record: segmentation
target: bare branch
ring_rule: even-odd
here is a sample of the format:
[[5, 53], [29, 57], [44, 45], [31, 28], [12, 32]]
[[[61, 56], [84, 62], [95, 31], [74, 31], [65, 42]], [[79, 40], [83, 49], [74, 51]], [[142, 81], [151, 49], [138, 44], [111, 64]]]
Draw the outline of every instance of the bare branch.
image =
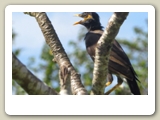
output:
[[52, 89], [49, 87], [35, 76], [27, 69], [25, 65], [20, 62], [16, 56], [12, 53], [12, 77], [26, 92], [31, 95], [57, 95], [57, 92], [53, 89]]
[[101, 95], [104, 94], [104, 91], [106, 80], [107, 75], [108, 71], [108, 67], [109, 57], [112, 45], [113, 42], [116, 36], [117, 35], [120, 28], [120, 27], [128, 15], [130, 13], [126, 12], [115, 12], [111, 17], [105, 30], [103, 34], [98, 42], [97, 49], [96, 47], [95, 59], [93, 75], [93, 79], [92, 84], [93, 85], [92, 89], [91, 94]]
[[59, 73], [60, 85], [60, 95], [71, 95], [71, 85], [70, 80], [69, 77], [70, 79], [70, 74], [68, 70], [67, 68], [66, 70], [66, 66], [64, 69], [62, 66], [60, 71], [59, 69]]
[[70, 77], [72, 90], [73, 94], [78, 95], [82, 95], [87, 94], [87, 92], [84, 87], [82, 83], [81, 82], [79, 75], [74, 68], [70, 62], [67, 55], [64, 50], [60, 41], [51, 23], [46, 14], [47, 13], [41, 12], [26, 12], [24, 13], [33, 16], [37, 21], [40, 27], [45, 38], [46, 42], [49, 46], [54, 56], [54, 59], [58, 64], [61, 70], [65, 68], [66, 69], [70, 72]]

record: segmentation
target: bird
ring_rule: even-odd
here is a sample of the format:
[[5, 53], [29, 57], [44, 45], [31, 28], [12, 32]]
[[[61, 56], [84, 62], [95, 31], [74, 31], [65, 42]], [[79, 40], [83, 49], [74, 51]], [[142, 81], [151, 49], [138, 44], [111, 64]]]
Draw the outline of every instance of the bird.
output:
[[[106, 94], [107, 95], [109, 94], [117, 88], [123, 83], [123, 81], [127, 83], [129, 87], [132, 94], [135, 95], [141, 95], [139, 87], [137, 83], [138, 79], [138, 77], [128, 57], [116, 39], [114, 39], [110, 53], [108, 66], [108, 70], [106, 86], [109, 86], [113, 81], [113, 75], [116, 75], [117, 77], [117, 84], [109, 90]], [[101, 24], [99, 15], [95, 12], [84, 12], [82, 13], [74, 15], [83, 19], [79, 21], [74, 23], [73, 25], [79, 25], [77, 24], [84, 26], [87, 30], [87, 32], [84, 38], [86, 49], [88, 53], [93, 61], [94, 63], [95, 55], [95, 50], [98, 41], [102, 35], [104, 31], [103, 28], [104, 28]]]

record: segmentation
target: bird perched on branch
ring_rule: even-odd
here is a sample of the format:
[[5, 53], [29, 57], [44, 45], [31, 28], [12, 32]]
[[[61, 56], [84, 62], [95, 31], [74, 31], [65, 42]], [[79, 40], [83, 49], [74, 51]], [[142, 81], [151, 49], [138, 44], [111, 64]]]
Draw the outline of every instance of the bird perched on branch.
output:
[[[116, 40], [114, 40], [110, 54], [109, 60], [109, 64], [107, 77], [108, 83], [107, 81], [106, 86], [108, 86], [112, 83], [113, 79], [112, 74], [114, 74], [116, 75], [118, 79], [118, 83], [105, 94], [109, 94], [123, 83], [123, 81], [126, 81], [128, 84], [131, 91], [134, 95], [140, 95], [140, 91], [137, 82], [138, 80], [137, 75], [132, 66], [129, 59], [124, 51], [120, 45]], [[75, 15], [84, 19], [74, 23], [74, 25], [80, 24], [86, 27], [88, 31], [85, 36], [84, 40], [85, 40], [86, 49], [88, 53], [94, 62], [95, 50], [97, 43], [103, 33], [103, 27], [102, 27], [99, 19], [99, 15], [95, 12], [84, 12], [80, 14], [77, 14]]]

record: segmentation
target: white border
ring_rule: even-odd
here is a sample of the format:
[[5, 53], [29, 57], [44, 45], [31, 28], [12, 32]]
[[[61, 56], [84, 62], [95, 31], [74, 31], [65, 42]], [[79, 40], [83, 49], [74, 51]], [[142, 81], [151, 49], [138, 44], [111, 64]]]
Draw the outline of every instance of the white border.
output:
[[[155, 10], [153, 6], [149, 5], [8, 5], [5, 10], [5, 112], [10, 115], [152, 115], [155, 111]], [[12, 48], [12, 12], [43, 12], [43, 11], [48, 12], [84, 12], [82, 11], [91, 12], [93, 11], [98, 12], [111, 12], [116, 11], [123, 12], [148, 12], [148, 71], [148, 95], [136, 96], [132, 95], [128, 96], [123, 95], [119, 96], [114, 95], [104, 96], [88, 96], [90, 95], [82, 96], [49, 96], [45, 95], [45, 96], [40, 95], [34, 96], [35, 95], [30, 96], [18, 95], [12, 95], [12, 77], [11, 79], [12, 71], [12, 52], [11, 54]]]

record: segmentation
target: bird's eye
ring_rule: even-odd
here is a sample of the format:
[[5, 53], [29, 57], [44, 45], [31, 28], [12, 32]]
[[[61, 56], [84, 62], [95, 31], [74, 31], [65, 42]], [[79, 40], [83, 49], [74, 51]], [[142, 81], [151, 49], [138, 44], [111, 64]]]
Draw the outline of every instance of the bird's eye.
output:
[[81, 17], [86, 18], [87, 16], [87, 14], [85, 13], [81, 15], [83, 16]]
[[86, 19], [90, 19], [94, 20], [95, 19], [91, 16], [93, 15], [88, 14], [85, 18]]

